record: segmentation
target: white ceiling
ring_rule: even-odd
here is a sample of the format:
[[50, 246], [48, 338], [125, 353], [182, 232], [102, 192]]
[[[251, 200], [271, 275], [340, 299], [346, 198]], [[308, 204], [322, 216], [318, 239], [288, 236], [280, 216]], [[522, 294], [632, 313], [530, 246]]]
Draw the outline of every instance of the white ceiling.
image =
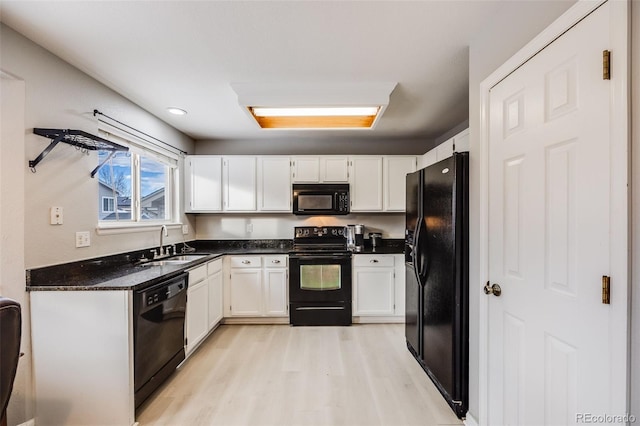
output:
[[[276, 84], [301, 83], [398, 82], [384, 115], [374, 130], [312, 131], [319, 137], [380, 138], [435, 138], [468, 118], [468, 47], [474, 36], [492, 24], [491, 17], [510, 1], [129, 1], [2, 1], [0, 5], [1, 21], [196, 140], [251, 139], [266, 137], [294, 138], [304, 135], [297, 131], [260, 130], [241, 109], [230, 83]], [[172, 117], [166, 110], [170, 105], [188, 110], [188, 116]]]

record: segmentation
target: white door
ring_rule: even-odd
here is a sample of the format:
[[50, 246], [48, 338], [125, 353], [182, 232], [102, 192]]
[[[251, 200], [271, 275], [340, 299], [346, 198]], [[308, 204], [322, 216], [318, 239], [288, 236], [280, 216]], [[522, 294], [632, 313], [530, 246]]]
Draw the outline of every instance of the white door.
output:
[[[619, 243], [610, 238], [611, 223], [628, 220], [625, 209], [612, 209], [610, 201], [627, 188], [612, 186], [610, 123], [612, 81], [603, 80], [602, 50], [609, 49], [609, 4], [605, 4], [496, 85], [490, 92], [489, 171], [489, 279], [503, 289], [500, 296], [489, 295], [488, 354], [488, 425], [562, 425], [584, 423], [586, 414], [625, 414], [612, 411], [625, 399], [624, 381], [625, 367], [612, 365], [615, 354], [626, 350], [625, 343], [612, 339], [614, 311], [623, 307], [602, 303], [602, 276], [616, 275], [610, 264], [612, 246]], [[626, 289], [626, 276], [624, 270], [617, 285]]]

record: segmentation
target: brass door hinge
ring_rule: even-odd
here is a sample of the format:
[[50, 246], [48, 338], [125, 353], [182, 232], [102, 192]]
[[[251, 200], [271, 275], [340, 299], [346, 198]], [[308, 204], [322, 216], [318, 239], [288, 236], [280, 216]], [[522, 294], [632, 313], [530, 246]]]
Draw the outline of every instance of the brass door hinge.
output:
[[611, 78], [610, 60], [611, 52], [607, 50], [603, 50], [603, 80], [610, 80]]
[[602, 303], [605, 304], [610, 304], [610, 277], [608, 276], [602, 276]]

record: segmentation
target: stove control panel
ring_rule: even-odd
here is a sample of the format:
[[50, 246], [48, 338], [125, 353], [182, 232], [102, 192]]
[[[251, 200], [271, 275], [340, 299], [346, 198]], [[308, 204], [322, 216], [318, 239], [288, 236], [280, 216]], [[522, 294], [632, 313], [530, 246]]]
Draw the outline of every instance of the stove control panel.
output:
[[327, 226], [323, 227], [295, 227], [295, 231], [294, 238], [314, 238], [318, 239], [327, 238], [344, 237], [344, 227], [340, 226]]

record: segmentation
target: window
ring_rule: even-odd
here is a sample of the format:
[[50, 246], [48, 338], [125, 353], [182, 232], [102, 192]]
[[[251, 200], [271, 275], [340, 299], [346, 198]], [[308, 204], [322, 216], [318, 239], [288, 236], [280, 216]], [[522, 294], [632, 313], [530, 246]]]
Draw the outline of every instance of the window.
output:
[[109, 134], [108, 138], [122, 145], [129, 146], [130, 151], [126, 152], [119, 151], [110, 156], [111, 151], [98, 151], [98, 164], [105, 162], [97, 174], [99, 190], [98, 194], [100, 206], [99, 213], [99, 221], [105, 225], [110, 223], [138, 225], [148, 223], [163, 223], [172, 222], [177, 215], [173, 201], [177, 199], [176, 192], [177, 160], [170, 158]]
[[115, 200], [113, 197], [103, 196], [102, 199], [102, 206], [101, 213], [105, 214], [106, 213], [112, 213], [114, 212]]

